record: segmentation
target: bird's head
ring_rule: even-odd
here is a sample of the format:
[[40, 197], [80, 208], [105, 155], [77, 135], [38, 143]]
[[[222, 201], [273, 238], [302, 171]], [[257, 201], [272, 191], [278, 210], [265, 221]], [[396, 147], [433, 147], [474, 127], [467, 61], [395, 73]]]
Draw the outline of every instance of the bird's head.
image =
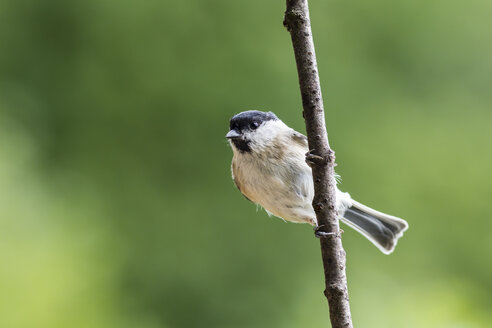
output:
[[260, 148], [276, 137], [279, 132], [283, 129], [288, 128], [273, 112], [265, 112], [254, 110], [238, 113], [230, 119], [230, 130], [226, 135], [232, 146], [241, 153], [250, 152], [256, 148]]

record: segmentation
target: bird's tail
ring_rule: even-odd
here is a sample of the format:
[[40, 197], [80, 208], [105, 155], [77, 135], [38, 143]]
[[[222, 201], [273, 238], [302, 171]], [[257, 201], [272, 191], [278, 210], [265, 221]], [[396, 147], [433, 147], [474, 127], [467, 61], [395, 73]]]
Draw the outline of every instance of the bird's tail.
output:
[[404, 231], [408, 229], [408, 223], [403, 219], [382, 213], [355, 201], [352, 201], [352, 205], [345, 211], [341, 220], [352, 228], [359, 232], [367, 238], [385, 254], [390, 254], [394, 249], [397, 243], [397, 240], [402, 236]]

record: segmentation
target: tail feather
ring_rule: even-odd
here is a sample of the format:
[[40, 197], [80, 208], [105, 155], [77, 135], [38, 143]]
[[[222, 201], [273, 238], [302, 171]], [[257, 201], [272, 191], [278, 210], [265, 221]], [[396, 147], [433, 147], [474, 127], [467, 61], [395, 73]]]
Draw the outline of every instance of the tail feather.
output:
[[346, 209], [343, 215], [342, 221], [363, 235], [368, 239], [384, 253], [389, 255], [394, 249], [398, 240], [408, 228], [407, 222], [401, 219], [372, 209], [362, 204], [352, 200], [352, 206]]

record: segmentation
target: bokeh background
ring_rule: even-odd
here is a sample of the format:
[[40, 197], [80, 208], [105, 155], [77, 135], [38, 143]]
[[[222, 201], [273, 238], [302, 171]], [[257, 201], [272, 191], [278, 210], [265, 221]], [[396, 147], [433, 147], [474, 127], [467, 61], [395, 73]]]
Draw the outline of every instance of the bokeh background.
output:
[[[210, 1], [2, 0], [0, 8], [0, 328], [110, 327], [329, 327], [319, 246], [309, 226], [284, 223], [246, 201], [233, 186], [230, 175], [231, 152], [224, 138], [231, 115], [246, 109], [271, 109], [290, 126], [305, 132], [290, 36], [282, 27], [284, 1]], [[355, 327], [489, 327], [492, 320], [492, 227], [490, 198], [492, 194], [492, 2], [483, 0], [311, 1], [310, 5], [331, 143], [337, 153], [338, 172], [344, 178], [341, 188], [366, 205], [406, 218], [411, 226], [392, 256], [385, 256], [361, 236], [346, 227], [343, 242], [348, 255], [347, 272]]]

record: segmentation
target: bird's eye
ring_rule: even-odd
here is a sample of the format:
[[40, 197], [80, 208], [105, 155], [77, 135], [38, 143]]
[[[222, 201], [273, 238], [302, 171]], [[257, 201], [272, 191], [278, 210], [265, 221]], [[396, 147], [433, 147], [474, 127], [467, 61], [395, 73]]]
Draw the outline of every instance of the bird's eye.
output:
[[259, 127], [259, 123], [257, 122], [253, 122], [250, 124], [250, 128], [253, 130], [257, 129]]

